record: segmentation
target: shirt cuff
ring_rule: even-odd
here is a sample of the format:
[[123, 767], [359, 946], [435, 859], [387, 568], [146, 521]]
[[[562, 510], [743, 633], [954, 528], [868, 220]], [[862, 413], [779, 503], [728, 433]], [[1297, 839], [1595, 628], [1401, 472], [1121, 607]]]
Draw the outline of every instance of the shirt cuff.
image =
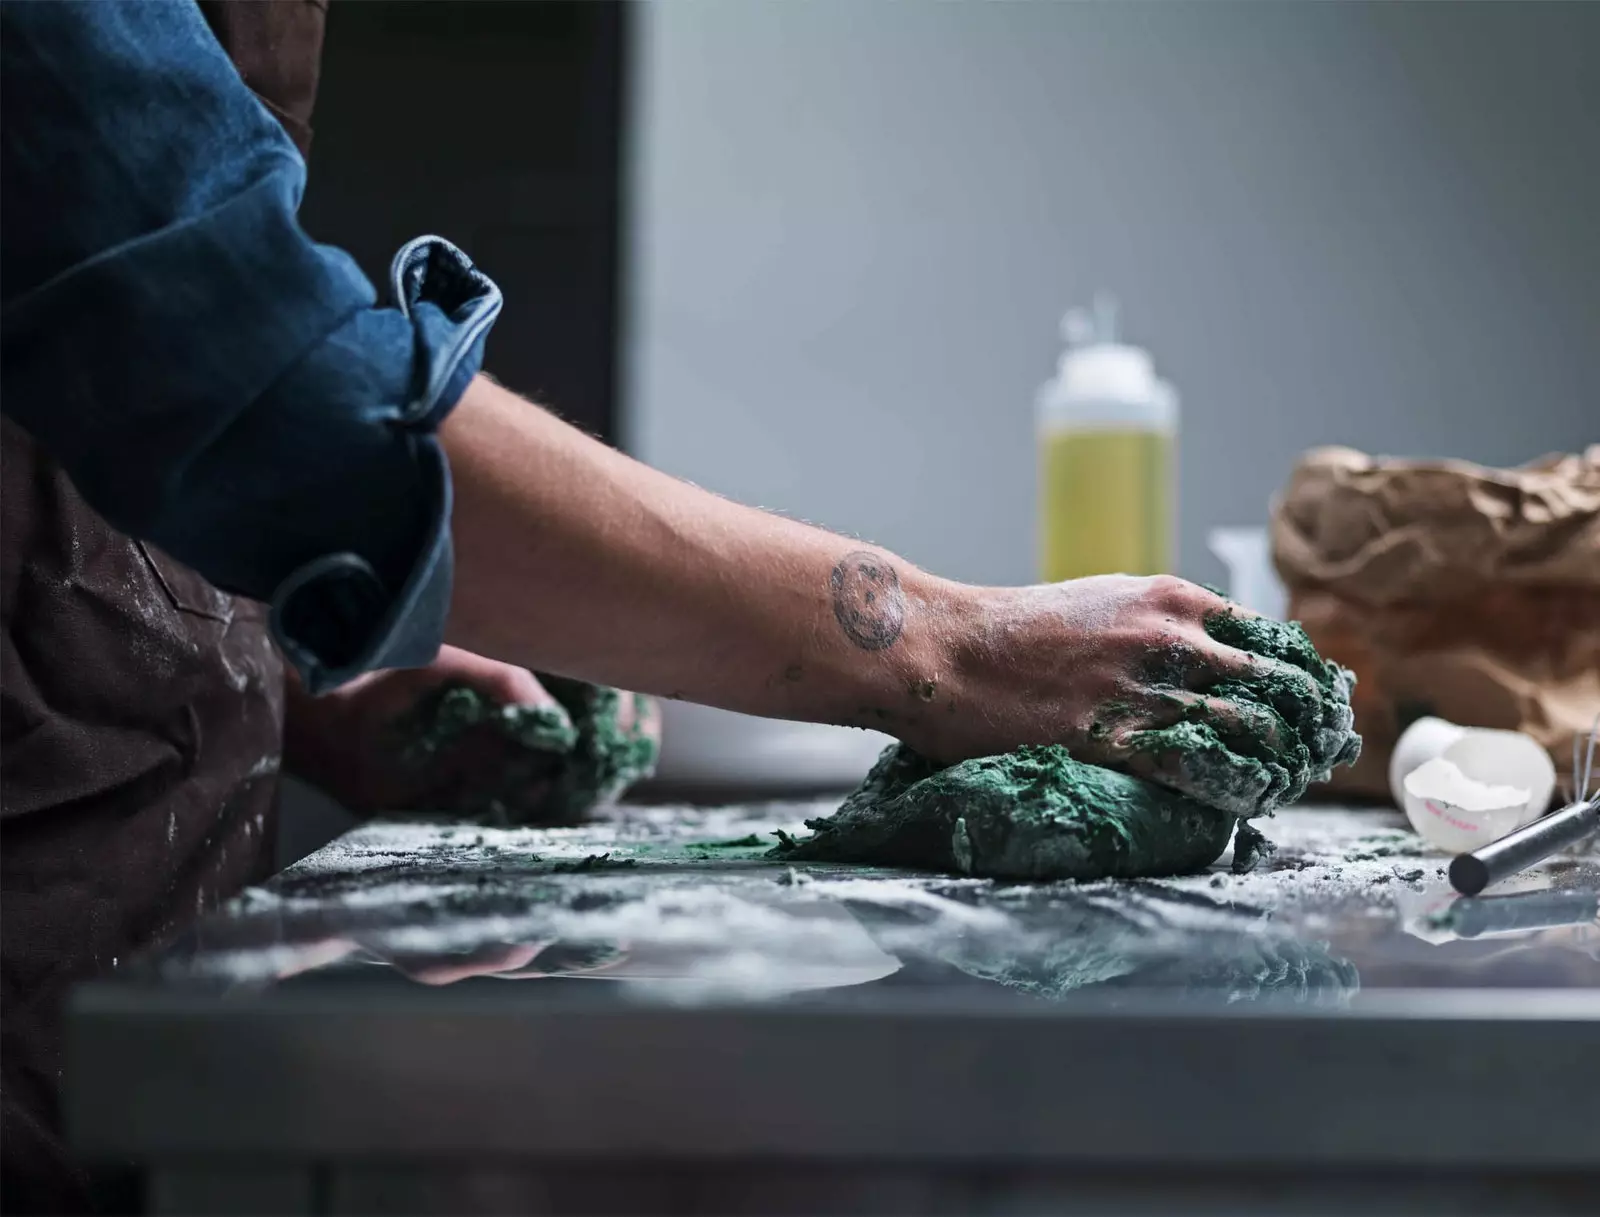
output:
[[[271, 628], [278, 644], [310, 693], [322, 693], [372, 669], [425, 666], [436, 656], [447, 624], [453, 578], [453, 553], [450, 531], [452, 488], [448, 461], [435, 433], [480, 368], [486, 337], [502, 306], [500, 289], [457, 248], [443, 238], [428, 236], [409, 241], [394, 258], [389, 276], [397, 310], [368, 313], [354, 319], [328, 344], [335, 352], [346, 343], [367, 348], [372, 327], [404, 324], [409, 330], [411, 360], [408, 392], [375, 411], [384, 425], [409, 448], [427, 512], [405, 553], [332, 552], [303, 563], [279, 584], [271, 599]], [[272, 396], [296, 393], [294, 376]]]

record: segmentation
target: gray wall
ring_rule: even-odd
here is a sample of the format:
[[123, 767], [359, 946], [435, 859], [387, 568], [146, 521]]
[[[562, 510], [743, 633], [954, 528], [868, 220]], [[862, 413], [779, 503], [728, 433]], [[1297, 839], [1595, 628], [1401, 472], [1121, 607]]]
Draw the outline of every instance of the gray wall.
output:
[[1202, 539], [1212, 525], [1258, 523], [1298, 451], [1322, 443], [1507, 464], [1600, 436], [1600, 4], [1011, 4], [675, 0], [642, 8], [634, 96], [633, 293], [626, 442], [646, 459], [728, 494], [864, 535], [957, 578], [1011, 582], [1033, 578], [1032, 392], [1054, 367], [1059, 311], [1104, 286], [1121, 296], [1129, 330], [1183, 394], [1181, 570], [1197, 578], [1221, 576]]

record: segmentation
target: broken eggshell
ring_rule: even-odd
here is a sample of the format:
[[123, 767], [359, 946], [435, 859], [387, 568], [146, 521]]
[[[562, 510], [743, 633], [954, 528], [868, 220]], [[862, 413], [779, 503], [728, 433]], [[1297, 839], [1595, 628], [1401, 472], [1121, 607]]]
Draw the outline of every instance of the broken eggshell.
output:
[[1454, 762], [1440, 756], [1423, 764], [1406, 777], [1404, 784], [1404, 809], [1415, 830], [1433, 846], [1451, 853], [1465, 853], [1492, 842], [1528, 822], [1527, 807], [1529, 792], [1526, 788], [1480, 782], [1466, 776]]
[[1477, 849], [1538, 818], [1548, 809], [1556, 784], [1556, 771], [1546, 751], [1532, 738], [1518, 731], [1462, 727], [1432, 717], [1413, 723], [1397, 744], [1390, 772], [1391, 790], [1417, 832], [1438, 849], [1455, 853]]

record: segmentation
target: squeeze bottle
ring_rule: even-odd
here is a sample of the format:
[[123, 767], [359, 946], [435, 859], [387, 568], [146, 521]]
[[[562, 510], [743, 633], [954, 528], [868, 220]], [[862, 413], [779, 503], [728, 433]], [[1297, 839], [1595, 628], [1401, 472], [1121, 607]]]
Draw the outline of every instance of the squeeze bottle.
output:
[[1039, 549], [1041, 578], [1048, 582], [1101, 573], [1152, 574], [1168, 572], [1174, 564], [1175, 455], [1179, 404], [1172, 386], [1156, 376], [1148, 351], [1116, 341], [1115, 303], [1107, 297], [1097, 295], [1091, 312], [1075, 308], [1064, 317], [1061, 331], [1067, 344], [1055, 377], [1041, 388], [1036, 402], [1039, 457]]

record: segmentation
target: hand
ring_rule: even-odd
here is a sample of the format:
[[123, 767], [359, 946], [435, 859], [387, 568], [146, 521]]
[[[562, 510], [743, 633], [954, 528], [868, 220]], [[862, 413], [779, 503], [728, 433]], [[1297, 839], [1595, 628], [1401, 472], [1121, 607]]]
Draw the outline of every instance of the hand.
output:
[[[946, 647], [954, 669], [947, 693], [935, 685], [925, 709], [899, 733], [908, 744], [938, 760], [955, 761], [1032, 743], [1065, 745], [1077, 759], [1127, 770], [1239, 815], [1261, 810], [1261, 803], [1332, 764], [1352, 725], [1349, 712], [1303, 667], [1225, 645], [1206, 632], [1206, 619], [1220, 613], [1249, 614], [1197, 585], [1172, 577], [1100, 576], [1040, 587], [978, 590], [953, 617]], [[1204, 723], [1221, 746], [1202, 752], [1173, 745], [1175, 737], [1161, 730], [1185, 723]], [[1256, 698], [1235, 695], [1241, 684], [1272, 690], [1271, 707]], [[1253, 758], [1270, 754], [1272, 773]]]
[[600, 943], [570, 944], [552, 938], [516, 943], [486, 943], [468, 950], [446, 954], [401, 954], [390, 952], [374, 952], [407, 977], [419, 983], [437, 987], [480, 977], [495, 977], [503, 979], [539, 979], [563, 976], [590, 976], [602, 974], [626, 961], [628, 953], [625, 945]]
[[524, 979], [601, 974], [627, 960], [627, 947], [621, 944], [565, 944], [550, 938], [521, 943], [489, 942], [463, 950], [428, 953], [398, 953], [379, 947], [365, 945], [353, 938], [336, 936], [299, 945], [275, 973], [280, 980], [340, 964], [363, 952], [371, 962], [383, 962], [417, 983], [437, 987], [480, 977]]
[[[501, 705], [543, 707], [565, 713], [529, 670], [446, 645], [428, 668], [374, 672], [319, 698], [307, 697], [291, 677], [285, 728], [285, 765], [360, 814], [408, 810], [465, 810], [481, 805], [484, 793], [507, 794], [502, 780], [507, 765], [527, 763], [517, 745], [489, 727], [474, 727], [421, 763], [408, 758], [396, 729], [427, 695], [446, 685], [464, 685]], [[513, 810], [519, 820], [538, 820], [538, 805], [549, 785], [548, 780], [520, 783], [514, 793], [520, 806]], [[659, 740], [659, 711], [648, 702], [642, 731]], [[624, 697], [620, 712], [627, 728], [634, 701]], [[548, 769], [552, 777], [562, 759], [553, 754]]]

